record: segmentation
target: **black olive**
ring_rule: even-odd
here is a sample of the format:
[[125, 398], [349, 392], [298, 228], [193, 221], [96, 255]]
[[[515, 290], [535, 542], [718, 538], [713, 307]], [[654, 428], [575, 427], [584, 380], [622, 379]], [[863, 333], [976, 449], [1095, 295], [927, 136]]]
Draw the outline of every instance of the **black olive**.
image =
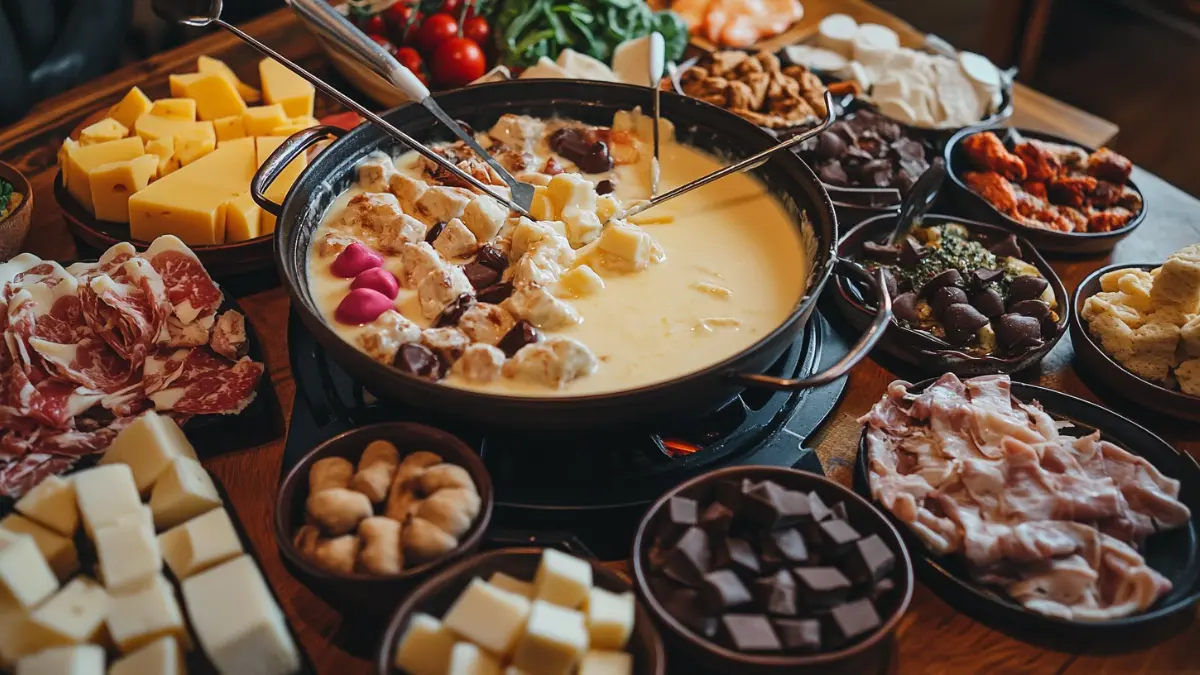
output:
[[895, 297], [893, 301], [893, 311], [896, 318], [901, 321], [910, 322], [914, 323], [919, 321], [919, 315], [916, 308], [917, 300], [916, 294], [912, 292], [906, 292]]
[[1048, 282], [1043, 278], [1037, 276], [1027, 275], [1023, 275], [1013, 279], [1008, 288], [1008, 298], [1010, 303], [1017, 302], [1023, 300], [1039, 298], [1048, 286]]
[[988, 323], [988, 318], [967, 303], [958, 303], [948, 306], [941, 317], [941, 322], [945, 332], [946, 340], [952, 344], [962, 344], [967, 342], [975, 336], [981, 327]]
[[914, 238], [908, 235], [901, 244], [900, 257], [900, 265], [906, 269], [911, 269], [917, 266], [921, 260], [927, 253], [927, 249]]
[[994, 325], [998, 346], [1009, 353], [1030, 348], [1041, 343], [1041, 326], [1038, 319], [1016, 314], [1005, 314], [998, 319]]
[[538, 342], [541, 338], [541, 332], [526, 320], [520, 320], [498, 342], [497, 346], [506, 356], [511, 358], [524, 346]]
[[1026, 316], [1041, 320], [1049, 317], [1050, 313], [1050, 309], [1047, 304], [1039, 300], [1022, 300], [1017, 302], [1010, 302], [1008, 309], [1010, 313]]
[[498, 304], [512, 295], [513, 291], [513, 285], [509, 282], [500, 282], [487, 287], [477, 292], [476, 297], [477, 301], [483, 303]]
[[994, 318], [1004, 313], [1004, 302], [1002, 297], [998, 291], [993, 288], [987, 288], [973, 295], [971, 299], [971, 304], [983, 314], [989, 318]]
[[435, 322], [435, 327], [439, 327], [452, 326], [457, 324], [462, 315], [476, 303], [475, 297], [470, 293], [463, 293], [448, 305], [444, 309]]
[[471, 262], [462, 267], [464, 273], [474, 289], [478, 291], [488, 287], [500, 281], [502, 274], [500, 271], [479, 262]]
[[952, 268], [944, 271], [932, 278], [922, 287], [920, 292], [923, 297], [929, 297], [940, 288], [948, 286], [957, 286], [961, 285], [962, 277], [958, 270]]
[[445, 368], [439, 359], [429, 348], [417, 343], [407, 343], [400, 346], [392, 364], [403, 372], [436, 381], [444, 375]]
[[874, 241], [866, 241], [863, 245], [863, 252], [866, 257], [886, 263], [894, 263], [899, 261], [900, 255], [900, 245], [884, 245]]
[[615, 189], [614, 183], [609, 178], [598, 182], [595, 188], [597, 195], [602, 195], [611, 194]]
[[440, 222], [433, 225], [427, 232], [425, 240], [428, 243], [432, 245], [440, 235], [444, 229], [445, 223]]
[[952, 286], [944, 286], [935, 292], [930, 303], [935, 317], [940, 317], [946, 309], [952, 305], [962, 303], [967, 303], [968, 299], [966, 294], [962, 289]]
[[988, 250], [992, 253], [997, 256], [1011, 257], [1020, 259], [1022, 254], [1020, 243], [1015, 235], [1010, 234], [1004, 239], [991, 246]]
[[498, 271], [503, 271], [508, 265], [508, 261], [507, 257], [501, 250], [490, 244], [484, 244], [478, 251], [474, 261]]

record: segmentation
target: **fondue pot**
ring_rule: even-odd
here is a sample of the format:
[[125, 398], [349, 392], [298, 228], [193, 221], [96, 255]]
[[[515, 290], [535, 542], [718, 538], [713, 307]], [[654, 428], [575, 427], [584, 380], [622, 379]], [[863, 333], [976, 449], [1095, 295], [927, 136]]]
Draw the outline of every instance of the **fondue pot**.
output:
[[[890, 320], [890, 301], [881, 302], [876, 319], [846, 357], [826, 371], [803, 380], [791, 380], [762, 374], [798, 339], [831, 273], [862, 275], [861, 268], [836, 259], [837, 225], [832, 203], [813, 172], [793, 153], [780, 151], [753, 173], [783, 205], [801, 235], [811, 267], [806, 292], [782, 323], [744, 351], [676, 379], [634, 389], [584, 396], [512, 396], [473, 391], [425, 380], [376, 361], [343, 340], [323, 318], [309, 288], [307, 265], [312, 238], [330, 204], [356, 181], [356, 165], [371, 152], [381, 150], [395, 156], [407, 151], [381, 130], [366, 123], [349, 132], [326, 126], [310, 128], [291, 137], [263, 164], [251, 183], [252, 196], [263, 209], [276, 216], [275, 255], [280, 277], [291, 298], [292, 308], [334, 361], [380, 399], [400, 402], [459, 422], [468, 421], [489, 427], [526, 431], [617, 430], [701, 416], [729, 402], [747, 387], [792, 390], [822, 385], [842, 376], [870, 350]], [[591, 124], [610, 126], [615, 112], [648, 105], [652, 96], [647, 88], [590, 81], [520, 80], [473, 86], [436, 96], [446, 113], [476, 129], [488, 129], [505, 113], [572, 119]], [[772, 146], [776, 141], [770, 134], [734, 114], [695, 99], [663, 93], [661, 114], [674, 123], [679, 141], [727, 160], [737, 160]], [[407, 105], [385, 114], [389, 122], [428, 145], [453, 139], [421, 106]], [[332, 136], [338, 138], [315, 158], [291, 188], [282, 205], [274, 203], [263, 194], [280, 171], [309, 147]], [[745, 222], [745, 237], [755, 237], [755, 223]], [[863, 280], [879, 289], [879, 280], [868, 277]], [[720, 190], [720, 182], [705, 189]]]

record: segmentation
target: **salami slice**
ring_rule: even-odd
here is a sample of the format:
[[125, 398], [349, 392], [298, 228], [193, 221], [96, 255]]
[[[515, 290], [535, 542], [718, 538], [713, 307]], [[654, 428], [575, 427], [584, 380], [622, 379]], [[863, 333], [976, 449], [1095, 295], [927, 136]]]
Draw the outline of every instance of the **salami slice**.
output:
[[174, 313], [185, 326], [206, 313], [214, 313], [219, 307], [223, 299], [223, 295], [193, 252], [180, 239], [166, 234], [156, 239], [141, 257], [149, 262], [162, 278], [168, 300], [174, 309]]
[[232, 364], [217, 356], [206, 348], [196, 348], [190, 352], [177, 379], [168, 387], [150, 395], [156, 410], [196, 414], [238, 414], [254, 399], [258, 383], [264, 371], [263, 365], [244, 358]]
[[30, 340], [30, 345], [53, 373], [62, 378], [86, 388], [105, 394], [109, 394], [130, 386], [136, 380], [137, 372], [132, 363], [124, 359], [106, 343], [94, 337], [88, 337], [75, 344], [62, 344], [34, 338]]
[[134, 258], [112, 270], [113, 274], [97, 274], [80, 287], [80, 296], [84, 316], [92, 332], [104, 340], [123, 358], [130, 362], [133, 369], [139, 368], [159, 336], [170, 309], [160, 275], [145, 261]]
[[78, 461], [76, 457], [51, 455], [47, 453], [34, 453], [30, 452], [18, 459], [0, 465], [0, 495], [18, 499], [48, 476], [64, 473]]

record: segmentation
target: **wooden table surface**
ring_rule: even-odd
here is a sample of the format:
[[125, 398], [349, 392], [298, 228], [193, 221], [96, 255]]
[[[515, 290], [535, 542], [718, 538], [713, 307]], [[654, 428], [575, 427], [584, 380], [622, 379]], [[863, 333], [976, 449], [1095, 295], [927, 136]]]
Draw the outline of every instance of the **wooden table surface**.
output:
[[[1195, 673], [1200, 667], [1200, 644], [1195, 620], [1184, 634], [1167, 637], [1153, 649], [1117, 656], [1092, 656], [1044, 650], [1012, 639], [954, 611], [924, 587], [918, 587], [910, 610], [899, 627], [889, 673], [1020, 673], [1054, 675], [1098, 675], [1102, 673]], [[225, 34], [216, 34], [128, 67], [39, 105], [28, 118], [0, 132], [0, 158], [19, 167], [29, 176], [35, 191], [34, 227], [25, 248], [44, 257], [70, 261], [77, 251], [51, 194], [56, 151], [71, 129], [87, 115], [116, 101], [135, 83], [153, 98], [167, 96], [167, 73], [193, 71], [196, 57], [202, 53], [225, 59], [249, 81], [256, 81], [257, 54]], [[283, 438], [251, 450], [224, 455], [205, 462], [223, 482], [263, 561], [267, 574], [320, 673], [368, 673], [373, 639], [364, 639], [363, 629], [349, 624], [284, 570], [273, 540], [270, 520], [279, 479]], [[1106, 258], [1058, 262], [1054, 266], [1070, 291], [1091, 271], [1111, 262], [1158, 261], [1184, 245], [1200, 242], [1200, 202], [1140, 169], [1133, 177], [1144, 192], [1150, 211], [1144, 226]], [[878, 399], [894, 375], [869, 359], [853, 370], [844, 398], [825, 427], [812, 440], [830, 476], [848, 483], [858, 436], [857, 418]], [[296, 388], [290, 373], [285, 331], [289, 303], [284, 292], [277, 288], [239, 299], [265, 346], [268, 374], [287, 418]], [[1017, 85], [1015, 125], [1041, 128], [1095, 146], [1114, 136], [1116, 126]], [[246, 25], [248, 31], [315, 71], [338, 82], [313, 40], [284, 10]], [[1072, 368], [1069, 335], [1027, 380], [1097, 401]], [[833, 11], [845, 11], [861, 19], [885, 23], [912, 34], [912, 28], [859, 0], [806, 0], [807, 23]], [[1142, 416], [1143, 421], [1180, 448], [1200, 456], [1196, 428]], [[323, 101], [319, 113], [336, 112]]]

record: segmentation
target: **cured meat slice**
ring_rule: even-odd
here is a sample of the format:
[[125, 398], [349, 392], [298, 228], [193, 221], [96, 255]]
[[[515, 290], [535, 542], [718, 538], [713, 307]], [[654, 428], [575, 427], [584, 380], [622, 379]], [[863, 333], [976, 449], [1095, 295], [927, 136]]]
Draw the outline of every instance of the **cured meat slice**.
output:
[[223, 295], [193, 252], [179, 239], [170, 235], [158, 237], [142, 255], [161, 276], [167, 297], [174, 309], [174, 313], [185, 326], [203, 314], [216, 312], [223, 299]]
[[113, 274], [97, 274], [79, 289], [85, 318], [94, 333], [110, 344], [115, 351], [135, 368], [139, 367], [155, 342], [171, 309], [166, 297], [161, 277], [146, 261], [134, 258], [111, 270]]
[[241, 313], [234, 310], [227, 310], [217, 320], [209, 343], [214, 352], [234, 362], [247, 354], [249, 345], [245, 325], [245, 318]]
[[168, 317], [158, 338], [159, 344], [171, 347], [195, 347], [207, 344], [210, 339], [210, 332], [215, 320], [215, 314], [206, 314], [185, 325], [174, 315]]
[[136, 372], [130, 362], [124, 359], [106, 343], [94, 337], [88, 337], [75, 344], [65, 344], [32, 338], [29, 344], [52, 372], [65, 379], [97, 392], [108, 394], [127, 387], [136, 376]]
[[17, 499], [47, 477], [65, 472], [78, 461], [76, 457], [66, 456], [59, 456], [38, 452], [30, 452], [17, 460], [0, 465], [0, 495]]
[[263, 365], [244, 358], [231, 365], [207, 349], [197, 348], [189, 353], [179, 375], [169, 387], [149, 395], [156, 410], [195, 414], [238, 414], [255, 398], [257, 385], [264, 370]]

